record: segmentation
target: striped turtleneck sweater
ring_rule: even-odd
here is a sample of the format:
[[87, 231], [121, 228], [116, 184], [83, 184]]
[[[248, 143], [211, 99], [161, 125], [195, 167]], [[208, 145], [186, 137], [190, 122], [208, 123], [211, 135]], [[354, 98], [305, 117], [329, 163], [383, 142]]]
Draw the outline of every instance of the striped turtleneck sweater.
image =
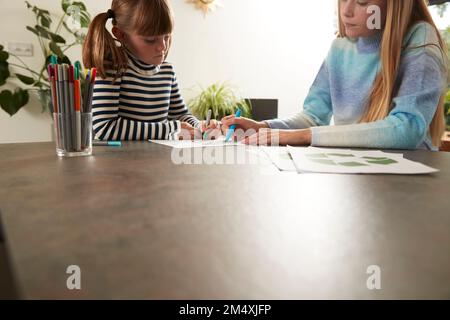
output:
[[93, 127], [95, 138], [101, 140], [146, 140], [150, 139], [159, 140], [172, 139], [181, 128], [181, 122], [186, 122], [195, 127], [199, 127], [199, 121], [190, 114], [181, 96], [173, 66], [166, 62], [159, 66], [145, 64], [127, 51], [128, 59], [128, 68], [114, 81], [113, 72], [108, 72], [105, 79], [98, 77], [94, 87], [92, 111], [93, 109]]

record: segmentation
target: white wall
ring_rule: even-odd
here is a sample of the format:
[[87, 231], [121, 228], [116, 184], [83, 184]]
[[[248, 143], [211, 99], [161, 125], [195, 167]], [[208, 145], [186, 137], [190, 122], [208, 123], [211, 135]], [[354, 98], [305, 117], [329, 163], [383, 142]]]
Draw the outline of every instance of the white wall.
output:
[[[197, 83], [205, 86], [218, 81], [228, 81], [238, 87], [243, 96], [257, 98], [279, 98], [279, 116], [287, 116], [298, 111], [316, 74], [333, 38], [333, 30], [334, 0], [303, 1], [299, 0], [220, 0], [225, 6], [204, 17], [202, 13], [184, 0], [172, 0], [176, 23], [173, 46], [168, 60], [175, 65], [183, 94], [187, 100], [195, 94]], [[0, 143], [42, 141], [51, 140], [50, 118], [48, 114], [42, 114], [39, 103], [34, 96], [30, 104], [11, 117], [0, 109]], [[33, 34], [25, 30], [25, 25], [34, 25], [33, 16], [27, 9], [23, 1], [0, 0], [1, 15], [0, 24], [1, 35], [0, 41], [4, 46], [9, 41], [30, 41], [34, 43], [35, 57], [23, 59], [36, 69], [40, 66], [42, 59], [38, 44]], [[30, 0], [31, 3], [56, 13], [60, 12], [60, 0]], [[108, 10], [111, 1], [90, 0], [85, 2], [92, 14]], [[81, 58], [80, 49], [69, 51], [73, 61]]]

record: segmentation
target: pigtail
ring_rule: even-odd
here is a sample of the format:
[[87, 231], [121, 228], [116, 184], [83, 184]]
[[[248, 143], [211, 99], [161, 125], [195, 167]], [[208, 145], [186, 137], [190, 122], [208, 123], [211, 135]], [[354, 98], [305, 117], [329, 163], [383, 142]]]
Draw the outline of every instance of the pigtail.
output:
[[121, 46], [117, 46], [116, 42], [110, 32], [106, 28], [106, 23], [111, 17], [109, 13], [102, 13], [96, 16], [91, 23], [83, 46], [83, 52], [82, 54], [84, 66], [87, 68], [97, 67], [97, 73], [103, 78], [107, 77], [106, 70], [112, 70], [115, 72], [114, 77], [117, 78], [127, 67], [128, 59], [124, 50]]

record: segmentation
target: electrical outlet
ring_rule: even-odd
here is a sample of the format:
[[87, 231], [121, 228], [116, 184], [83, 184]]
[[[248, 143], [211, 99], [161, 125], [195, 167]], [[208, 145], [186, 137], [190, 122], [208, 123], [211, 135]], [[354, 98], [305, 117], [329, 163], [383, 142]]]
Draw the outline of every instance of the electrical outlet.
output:
[[33, 47], [32, 43], [14, 42], [8, 42], [8, 50], [9, 52], [18, 56], [32, 57], [33, 55]]

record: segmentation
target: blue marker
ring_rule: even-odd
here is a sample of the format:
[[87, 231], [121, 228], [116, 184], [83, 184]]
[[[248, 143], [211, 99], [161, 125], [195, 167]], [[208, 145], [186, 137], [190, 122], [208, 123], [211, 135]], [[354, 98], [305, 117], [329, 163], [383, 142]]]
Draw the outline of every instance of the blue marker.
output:
[[51, 55], [50, 59], [50, 63], [53, 65], [54, 65], [58, 64], [57, 57], [56, 55]]
[[[236, 126], [234, 123], [233, 125], [231, 125], [228, 132], [227, 133], [225, 140], [225, 142], [228, 142], [233, 134], [235, 130]], [[239, 118], [241, 115], [241, 111], [242, 110], [238, 109], [235, 115], [236, 118]]]
[[122, 145], [121, 141], [93, 141], [93, 146], [106, 146], [121, 147]]

